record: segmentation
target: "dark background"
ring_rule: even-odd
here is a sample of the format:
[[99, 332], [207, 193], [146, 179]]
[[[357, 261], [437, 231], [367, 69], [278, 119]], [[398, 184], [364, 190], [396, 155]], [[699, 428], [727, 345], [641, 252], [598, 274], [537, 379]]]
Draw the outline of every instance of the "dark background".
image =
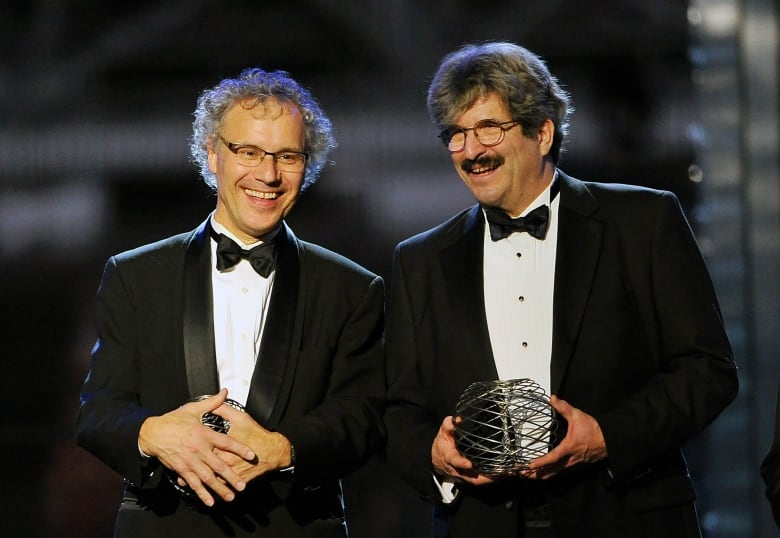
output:
[[[109, 537], [121, 489], [120, 478], [74, 444], [72, 432], [79, 387], [89, 365], [89, 351], [95, 337], [92, 319], [95, 292], [107, 256], [197, 226], [216, 203], [187, 157], [192, 114], [199, 91], [250, 66], [286, 70], [313, 92], [334, 123], [340, 145], [319, 181], [303, 195], [288, 221], [299, 236], [339, 251], [388, 278], [393, 247], [399, 240], [435, 224], [471, 203], [430, 123], [424, 106], [427, 84], [441, 57], [467, 41], [512, 40], [540, 54], [572, 96], [575, 111], [562, 168], [580, 179], [634, 183], [672, 190], [681, 198], [710, 265], [741, 369], [742, 389], [738, 401], [687, 449], [699, 497], [699, 509], [707, 536], [773, 536], [757, 465], [769, 442], [776, 384], [777, 268], [777, 4], [771, 0], [741, 2], [618, 0], [475, 1], [383, 2], [201, 0], [113, 2], [95, 0], [0, 2], [0, 294], [3, 306], [3, 451], [5, 468], [0, 516], [1, 536]], [[353, 537], [426, 537], [429, 510], [379, 462], [373, 461], [345, 483]], [[756, 139], [753, 124], [768, 129]], [[770, 280], [757, 287], [759, 275]]]

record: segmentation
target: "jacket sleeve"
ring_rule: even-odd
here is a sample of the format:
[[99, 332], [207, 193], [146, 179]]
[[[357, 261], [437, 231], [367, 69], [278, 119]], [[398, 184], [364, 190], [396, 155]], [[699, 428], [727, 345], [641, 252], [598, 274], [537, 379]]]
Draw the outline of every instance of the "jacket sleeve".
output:
[[771, 507], [773, 516], [776, 523], [780, 528], [780, 390], [779, 388], [776, 407], [773, 443], [763, 460], [760, 469], [760, 473], [766, 486], [765, 493]]
[[[670, 193], [662, 193], [652, 205], [652, 224], [647, 231], [636, 230], [637, 234], [650, 234], [633, 241], [630, 237], [624, 242], [645, 252], [629, 258], [640, 261], [629, 271], [636, 276], [633, 288], [655, 356], [654, 373], [635, 391], [613, 408], [596, 416], [604, 434], [609, 454], [610, 469], [617, 481], [628, 480], [642, 473], [655, 461], [674, 451], [710, 424], [736, 396], [738, 387], [736, 369], [712, 284], [703, 259], [677, 199]], [[628, 362], [633, 357], [623, 357]]]
[[106, 265], [98, 293], [96, 306], [97, 340], [92, 352], [91, 368], [81, 390], [80, 403], [76, 421], [76, 436], [78, 444], [86, 449], [124, 477], [140, 487], [153, 486], [159, 479], [158, 467], [142, 460], [138, 447], [138, 435], [142, 422], [153, 413], [139, 405], [138, 397], [138, 376], [137, 363], [138, 331], [133, 298], [122, 280], [115, 258], [110, 258]]
[[388, 460], [404, 479], [426, 499], [439, 498], [432, 477], [431, 448], [439, 427], [425, 400], [425, 391], [418, 366], [417, 337], [403, 260], [403, 250], [399, 248], [394, 255], [391, 292], [389, 296], [386, 332], [387, 405], [384, 418], [388, 437], [385, 454]]

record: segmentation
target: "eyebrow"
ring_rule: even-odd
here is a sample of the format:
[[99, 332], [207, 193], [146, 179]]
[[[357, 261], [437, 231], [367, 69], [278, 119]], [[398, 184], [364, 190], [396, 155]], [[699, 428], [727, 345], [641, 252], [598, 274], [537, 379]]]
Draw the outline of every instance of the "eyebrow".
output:
[[254, 144], [245, 143], [232, 141], [225, 138], [223, 138], [226, 142], [233, 145], [237, 147], [247, 147], [257, 149], [263, 151], [267, 153], [275, 153], [285, 152], [300, 153], [304, 154], [306, 153], [304, 149], [295, 149], [288, 147], [284, 147], [272, 152]]

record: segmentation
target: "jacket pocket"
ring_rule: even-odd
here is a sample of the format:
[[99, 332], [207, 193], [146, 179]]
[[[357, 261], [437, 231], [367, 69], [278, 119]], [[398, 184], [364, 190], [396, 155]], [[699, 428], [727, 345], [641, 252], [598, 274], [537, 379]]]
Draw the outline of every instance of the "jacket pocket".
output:
[[696, 496], [690, 477], [686, 475], [675, 475], [649, 478], [633, 485], [625, 492], [625, 504], [631, 509], [637, 512], [651, 511], [667, 507], [691, 503], [695, 500]]

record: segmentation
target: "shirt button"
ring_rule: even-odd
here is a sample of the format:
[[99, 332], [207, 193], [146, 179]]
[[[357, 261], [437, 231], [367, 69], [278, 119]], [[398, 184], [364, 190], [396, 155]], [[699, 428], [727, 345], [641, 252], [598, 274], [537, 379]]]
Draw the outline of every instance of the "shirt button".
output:
[[242, 287], [242, 292], [244, 293], [248, 293], [248, 288], [246, 287]]
[[524, 302], [525, 298], [524, 300], [524, 296], [519, 296], [518, 299], [520, 302]]
[[521, 344], [523, 348], [527, 348], [528, 347], [528, 343], [526, 342], [522, 342], [522, 344]]

